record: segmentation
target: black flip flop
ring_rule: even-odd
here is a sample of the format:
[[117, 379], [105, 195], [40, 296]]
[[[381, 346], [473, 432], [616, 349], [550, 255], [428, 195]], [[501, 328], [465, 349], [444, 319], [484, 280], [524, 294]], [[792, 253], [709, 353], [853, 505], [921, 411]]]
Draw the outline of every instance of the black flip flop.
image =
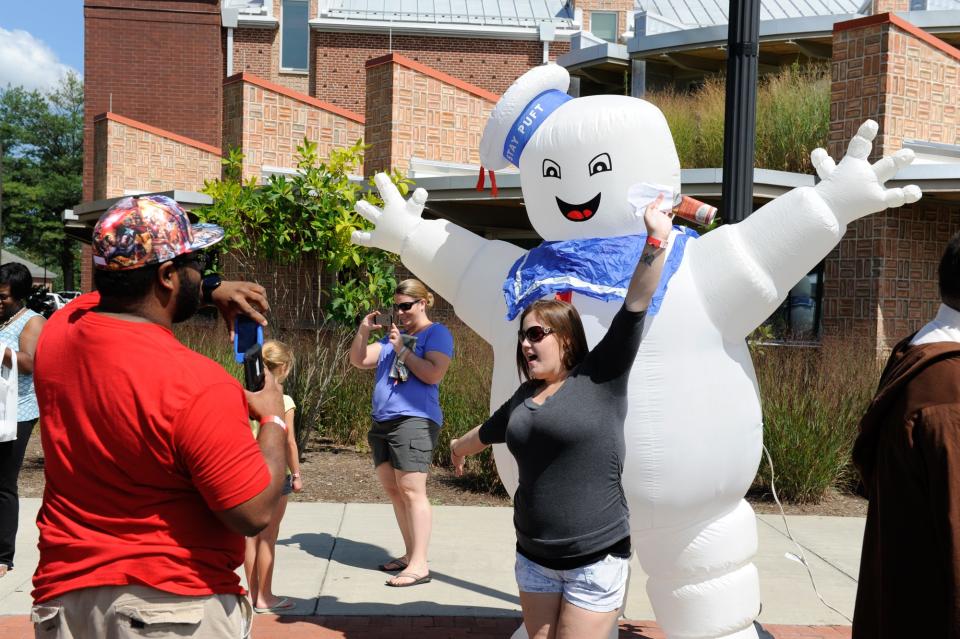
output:
[[431, 575], [420, 576], [413, 573], [400, 573], [394, 577], [394, 579], [402, 577], [413, 579], [413, 581], [409, 583], [392, 583], [388, 581], [384, 584], [391, 587], [408, 587], [428, 583], [432, 580]]
[[388, 562], [378, 565], [378, 570], [386, 572], [402, 571], [408, 566], [408, 562], [404, 562], [401, 558], [395, 558], [397, 559], [392, 559]]

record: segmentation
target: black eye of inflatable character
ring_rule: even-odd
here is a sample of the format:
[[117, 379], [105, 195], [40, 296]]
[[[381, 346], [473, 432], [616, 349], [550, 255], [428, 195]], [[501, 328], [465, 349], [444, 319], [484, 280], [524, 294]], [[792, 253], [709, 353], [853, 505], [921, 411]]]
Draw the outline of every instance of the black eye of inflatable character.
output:
[[577, 222], [589, 220], [594, 216], [598, 209], [602, 194], [598, 193], [594, 198], [587, 202], [579, 204], [570, 204], [564, 201], [559, 198], [555, 198], [560, 211], [566, 219]]
[[555, 178], [560, 179], [561, 177], [561, 172], [559, 164], [549, 159], [544, 159], [542, 167], [543, 177]]
[[598, 173], [607, 172], [612, 170], [612, 163], [609, 154], [605, 153], [602, 153], [591, 159], [588, 165], [589, 175], [592, 176]]

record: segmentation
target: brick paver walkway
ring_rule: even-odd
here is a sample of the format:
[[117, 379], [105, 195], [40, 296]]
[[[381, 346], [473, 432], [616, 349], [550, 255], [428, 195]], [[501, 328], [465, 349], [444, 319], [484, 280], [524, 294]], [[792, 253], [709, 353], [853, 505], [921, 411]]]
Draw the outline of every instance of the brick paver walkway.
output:
[[[518, 625], [518, 618], [432, 617], [335, 617], [314, 616], [306, 617], [259, 615], [255, 619], [253, 639], [508, 639]], [[851, 635], [849, 626], [799, 626], [765, 625], [764, 629], [776, 639], [849, 639]], [[4, 639], [34, 639], [33, 631], [28, 616], [0, 616], [0, 636]], [[626, 621], [620, 625], [620, 639], [666, 639], [653, 622], [637, 621]]]

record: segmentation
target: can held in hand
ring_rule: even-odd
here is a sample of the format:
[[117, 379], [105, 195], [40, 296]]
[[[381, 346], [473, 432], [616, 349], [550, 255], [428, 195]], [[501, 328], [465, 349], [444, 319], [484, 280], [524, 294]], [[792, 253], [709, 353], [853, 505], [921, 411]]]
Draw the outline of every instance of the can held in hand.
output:
[[691, 197], [682, 195], [678, 193], [674, 194], [673, 189], [669, 186], [646, 183], [639, 183], [629, 187], [627, 199], [639, 214], [659, 196], [664, 196], [659, 208], [664, 211], [672, 211], [676, 216], [700, 225], [710, 225], [714, 220], [717, 212], [717, 208]]
[[712, 223], [716, 215], [717, 208], [689, 196], [678, 194], [674, 197], [672, 211], [676, 216], [697, 224], [706, 226]]

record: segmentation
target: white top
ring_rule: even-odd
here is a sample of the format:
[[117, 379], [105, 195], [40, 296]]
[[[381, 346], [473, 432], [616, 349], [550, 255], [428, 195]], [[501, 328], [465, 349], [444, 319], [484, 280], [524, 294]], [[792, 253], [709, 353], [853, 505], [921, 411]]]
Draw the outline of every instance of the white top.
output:
[[936, 317], [919, 331], [911, 342], [912, 345], [928, 344], [938, 342], [955, 342], [960, 343], [960, 312], [944, 304], [941, 304]]

